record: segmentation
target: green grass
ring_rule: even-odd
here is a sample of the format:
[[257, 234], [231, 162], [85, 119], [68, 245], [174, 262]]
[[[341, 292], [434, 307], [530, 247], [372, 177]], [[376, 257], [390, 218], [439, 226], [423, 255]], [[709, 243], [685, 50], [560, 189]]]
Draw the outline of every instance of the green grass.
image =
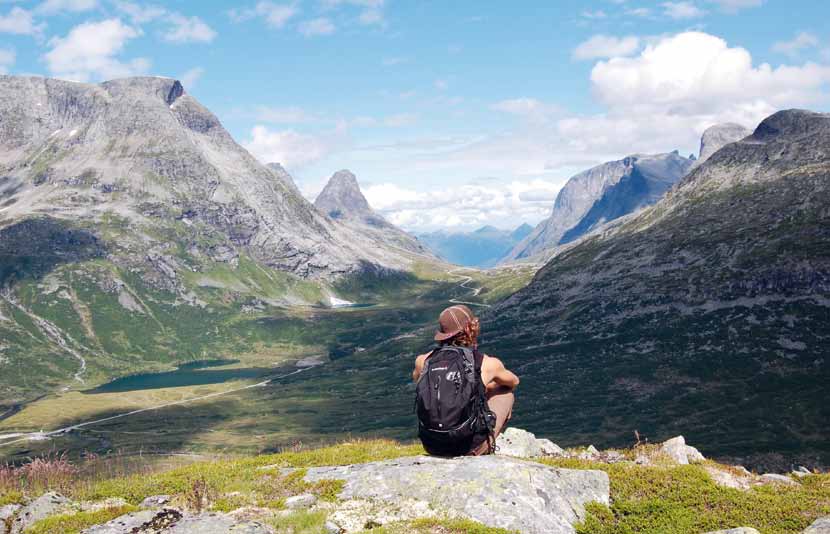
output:
[[39, 521], [26, 530], [27, 534], [76, 534], [87, 528], [96, 525], [105, 523], [122, 515], [136, 511], [136, 507], [127, 505], [86, 512], [80, 512], [73, 514], [66, 514], [53, 516]]
[[562, 467], [599, 469], [608, 473], [611, 483], [611, 508], [593, 503], [588, 508], [589, 516], [577, 528], [578, 534], [625, 534], [646, 533], [679, 534], [697, 533], [746, 526], [756, 528], [763, 534], [798, 534], [818, 517], [830, 514], [830, 475], [815, 475], [800, 479], [801, 487], [764, 485], [745, 491], [717, 486], [702, 465], [666, 467], [647, 467], [628, 464], [604, 464], [572, 459], [549, 459], [541, 463]]

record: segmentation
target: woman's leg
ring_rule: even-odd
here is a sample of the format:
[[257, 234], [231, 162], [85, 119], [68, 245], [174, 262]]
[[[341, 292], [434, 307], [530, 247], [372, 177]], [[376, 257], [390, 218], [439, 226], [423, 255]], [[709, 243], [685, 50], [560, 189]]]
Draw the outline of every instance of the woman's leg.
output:
[[[494, 436], [498, 436], [502, 431], [512, 415], [512, 408], [515, 401], [515, 397], [511, 389], [502, 387], [488, 392], [488, 407], [496, 414], [496, 422], [494, 430]], [[487, 454], [489, 447], [489, 443], [485, 441], [471, 451], [471, 455], [478, 455]]]

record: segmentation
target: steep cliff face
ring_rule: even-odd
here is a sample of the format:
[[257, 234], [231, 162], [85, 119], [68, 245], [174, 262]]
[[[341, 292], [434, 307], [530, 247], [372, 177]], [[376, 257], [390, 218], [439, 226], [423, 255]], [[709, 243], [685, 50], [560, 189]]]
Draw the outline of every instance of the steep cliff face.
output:
[[655, 202], [690, 169], [692, 161], [675, 152], [666, 154], [650, 155], [632, 155], [621, 160], [605, 163], [578, 174], [571, 178], [559, 193], [549, 218], [539, 224], [530, 235], [512, 249], [503, 261], [510, 261], [538, 256], [558, 246], [569, 242], [605, 223], [630, 213]]
[[244, 252], [268, 266], [308, 278], [328, 278], [361, 269], [367, 263], [383, 268], [405, 268], [409, 260], [392, 251], [378, 251], [374, 243], [332, 224], [305, 201], [285, 176], [260, 164], [231, 138], [216, 117], [186, 92], [177, 80], [152, 77], [120, 79], [95, 85], [40, 78], [4, 76], [0, 78], [0, 113], [5, 118], [0, 125], [0, 163], [3, 175], [3, 220], [8, 221], [36, 213], [65, 219], [98, 221], [105, 213], [117, 213], [137, 225], [163, 226], [184, 220], [189, 224], [203, 224], [218, 236], [228, 238], [223, 246]]
[[701, 140], [699, 156], [692, 168], [698, 167], [711, 157], [712, 155], [726, 145], [740, 140], [750, 135], [752, 131], [739, 124], [731, 123], [722, 123], [710, 127], [703, 132]]
[[[797, 110], [779, 112], [763, 121], [751, 136], [724, 146], [678, 183], [660, 202], [625, 221], [561, 248], [529, 285], [491, 311], [487, 328], [505, 352], [512, 350], [524, 370], [544, 379], [545, 389], [556, 392], [551, 403], [538, 401], [537, 418], [559, 424], [557, 418], [590, 432], [590, 424], [603, 424], [603, 432], [622, 441], [634, 427], [642, 432], [673, 425], [696, 428], [695, 440], [718, 440], [724, 451], [738, 451], [751, 435], [753, 453], [782, 449], [781, 443], [791, 443], [793, 448], [830, 454], [820, 430], [830, 424], [827, 411], [822, 408], [830, 373], [827, 344], [830, 339], [830, 151], [830, 115]], [[582, 422], [567, 413], [572, 409], [579, 412]], [[540, 410], [553, 405], [553, 412], [546, 414]]]

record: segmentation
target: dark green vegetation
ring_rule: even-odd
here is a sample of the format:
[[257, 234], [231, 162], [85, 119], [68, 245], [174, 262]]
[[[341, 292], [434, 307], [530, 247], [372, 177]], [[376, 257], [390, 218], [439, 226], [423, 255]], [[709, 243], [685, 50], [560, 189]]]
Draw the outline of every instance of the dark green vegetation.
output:
[[[93, 471], [81, 464], [69, 482], [60, 476], [42, 476], [36, 484], [26, 476], [0, 477], [0, 502], [14, 502], [50, 489], [60, 490], [75, 500], [100, 500], [112, 497], [124, 498], [129, 504], [92, 513], [58, 516], [39, 523], [34, 533], [71, 532], [119, 515], [149, 495], [172, 494], [175, 504], [187, 508], [199, 507], [225, 512], [248, 504], [282, 510], [286, 497], [305, 492], [315, 493], [323, 500], [334, 500], [341, 485], [336, 480], [309, 484], [302, 480], [304, 468], [325, 465], [342, 465], [388, 459], [422, 453], [421, 445], [408, 445], [386, 440], [358, 440], [319, 449], [294, 451], [233, 460], [201, 462], [170, 470], [145, 470], [133, 474], [123, 473], [97, 465]], [[610, 476], [612, 506], [589, 505], [587, 519], [576, 528], [578, 532], [587, 534], [620, 533], [653, 533], [682, 534], [751, 525], [764, 534], [794, 534], [800, 532], [815, 519], [830, 513], [830, 475], [812, 475], [800, 479], [801, 485], [793, 487], [761, 486], [744, 491], [716, 486], [705, 471], [705, 465], [646, 467], [625, 463], [611, 465], [572, 459], [546, 459], [541, 462], [558, 467], [605, 470]], [[428, 532], [461, 533], [500, 534], [506, 532], [463, 520], [422, 519], [368, 530], [376, 534]], [[272, 520], [279, 532], [319, 532], [326, 519], [326, 511], [300, 512]], [[637, 450], [626, 450], [624, 456], [636, 456]], [[297, 468], [292, 473], [279, 468]]]

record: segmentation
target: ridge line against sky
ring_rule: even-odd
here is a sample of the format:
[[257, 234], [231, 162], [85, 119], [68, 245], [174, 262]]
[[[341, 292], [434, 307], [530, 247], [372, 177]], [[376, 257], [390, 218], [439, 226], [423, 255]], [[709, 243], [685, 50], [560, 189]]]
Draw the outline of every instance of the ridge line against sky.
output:
[[336, 169], [351, 168], [373, 207], [394, 223], [410, 230], [473, 229], [488, 224], [507, 229], [548, 216], [555, 196], [568, 177], [588, 167], [634, 153], [697, 152], [700, 133], [713, 123], [730, 121], [754, 128], [760, 120], [780, 108], [803, 107], [825, 112], [830, 108], [830, 29], [820, 22], [830, 19], [830, 4], [806, 1], [748, 0], [537, 2], [500, 3], [373, 0], [320, 0], [219, 2], [103, 0], [0, 0], [0, 73], [41, 75], [91, 82], [132, 75], [153, 74], [180, 78], [188, 91], [215, 112], [234, 137], [264, 163], [279, 161], [292, 173], [304, 194], [312, 199]]

